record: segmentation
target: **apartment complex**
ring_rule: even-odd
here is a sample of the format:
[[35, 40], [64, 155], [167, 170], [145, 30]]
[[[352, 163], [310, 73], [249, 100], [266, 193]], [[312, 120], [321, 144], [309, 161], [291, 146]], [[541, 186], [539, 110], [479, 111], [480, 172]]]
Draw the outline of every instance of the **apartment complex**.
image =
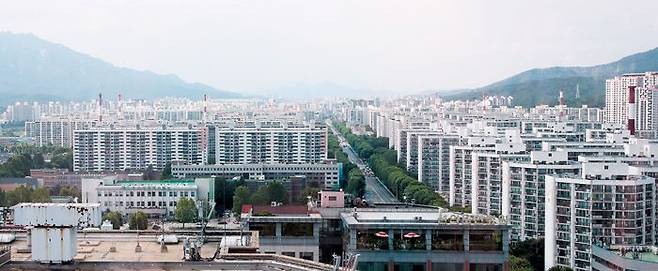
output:
[[311, 124], [307, 125], [290, 123], [239, 123], [215, 128], [215, 164], [251, 164], [266, 163], [273, 164], [277, 163], [288, 164], [318, 163], [327, 158], [327, 127], [320, 124]]
[[614, 163], [583, 163], [581, 175], [554, 175], [546, 177], [545, 198], [545, 220], [554, 222], [545, 224], [545, 269], [557, 265], [570, 267], [578, 271], [591, 271], [593, 245], [605, 246], [618, 245], [642, 246], [654, 244], [656, 225], [656, 186], [654, 178], [638, 175], [629, 175], [629, 165]]
[[504, 161], [502, 165], [502, 216], [507, 218], [513, 227], [511, 231], [511, 239], [514, 241], [519, 241], [536, 238], [543, 238], [545, 223], [544, 219], [545, 183], [545, 176], [559, 174], [579, 174], [581, 165], [573, 161], [568, 161], [566, 152], [552, 151], [531, 151], [529, 161]]
[[201, 164], [206, 160], [205, 151], [207, 147], [206, 135], [208, 131], [203, 127], [170, 127], [164, 126], [134, 127], [108, 127], [79, 130], [74, 131], [73, 152], [73, 165], [74, 171], [100, 171], [123, 170], [142, 170], [150, 167], [154, 169], [163, 169], [168, 163], [179, 162], [191, 164]]
[[646, 72], [644, 73], [633, 73], [625, 74], [606, 80], [605, 106], [605, 118], [607, 122], [625, 125], [629, 124], [630, 119], [632, 123], [633, 129], [640, 131], [656, 131], [658, 127], [658, 91], [656, 87], [658, 84], [658, 72]]
[[74, 130], [80, 130], [89, 129], [95, 126], [96, 122], [92, 120], [80, 120], [61, 118], [46, 118], [37, 120], [25, 122], [25, 132], [27, 137], [33, 138], [36, 146], [46, 146], [50, 145], [69, 148], [73, 146]]
[[422, 182], [428, 185], [436, 191], [447, 193], [450, 189], [450, 146], [458, 146], [461, 140], [458, 135], [422, 135], [418, 137], [418, 181]]

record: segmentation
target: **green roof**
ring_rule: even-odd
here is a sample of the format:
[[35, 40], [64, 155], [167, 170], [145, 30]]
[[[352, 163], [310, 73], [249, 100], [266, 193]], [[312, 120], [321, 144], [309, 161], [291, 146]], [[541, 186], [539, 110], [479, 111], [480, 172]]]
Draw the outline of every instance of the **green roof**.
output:
[[165, 180], [140, 180], [136, 181], [130, 180], [125, 180], [117, 181], [116, 184], [118, 185], [127, 186], [148, 185], [184, 185], [193, 184], [196, 182], [193, 180], [186, 180], [172, 179], [169, 179]]

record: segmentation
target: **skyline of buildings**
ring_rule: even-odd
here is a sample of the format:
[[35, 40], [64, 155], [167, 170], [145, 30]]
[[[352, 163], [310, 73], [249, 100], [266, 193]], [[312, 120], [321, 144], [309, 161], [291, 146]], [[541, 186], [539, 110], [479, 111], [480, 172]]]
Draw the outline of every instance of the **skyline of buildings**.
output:
[[[37, 185], [52, 187], [55, 181], [81, 187], [83, 203], [99, 203], [101, 209], [126, 213], [144, 211], [153, 216], [174, 217], [176, 202], [182, 198], [217, 205], [214, 178], [243, 182], [251, 193], [273, 182], [281, 182], [288, 195], [288, 203], [272, 201], [271, 205], [243, 204], [238, 216], [246, 221], [241, 229], [261, 231], [259, 252], [327, 262], [332, 251], [361, 256], [359, 270], [509, 270], [510, 245], [532, 239], [545, 238], [544, 269], [557, 265], [580, 271], [603, 270], [617, 255], [628, 260], [627, 266], [635, 266], [640, 259], [624, 252], [623, 246], [650, 251], [658, 246], [657, 207], [658, 169], [658, 72], [619, 75], [606, 81], [606, 108], [537, 105], [531, 108], [513, 106], [510, 97], [483, 97], [483, 101], [445, 101], [435, 96], [409, 96], [385, 99], [321, 99], [309, 102], [265, 100], [192, 100], [167, 98], [154, 101], [135, 100], [97, 101], [58, 103], [16, 103], [5, 112], [5, 122], [23, 122], [26, 140], [34, 145], [72, 148], [72, 172], [34, 171]], [[392, 156], [387, 172], [400, 168], [401, 172], [389, 182], [389, 176], [373, 176], [369, 153], [386, 151]], [[363, 177], [364, 195], [344, 195], [347, 181], [356, 173], [344, 172], [348, 161]], [[357, 139], [366, 142], [374, 137], [385, 139], [383, 149], [360, 152], [361, 162], [351, 155], [348, 148], [361, 149], [365, 146], [348, 146]], [[448, 202], [444, 207], [416, 205], [427, 200], [412, 191], [421, 184]], [[168, 170], [173, 180], [139, 180], [131, 173]], [[351, 130], [346, 142], [332, 134], [337, 121]], [[394, 201], [372, 201], [381, 190], [389, 194]], [[405, 190], [403, 179], [420, 182]], [[319, 204], [323, 199], [337, 201], [343, 204]], [[335, 152], [344, 151], [347, 160], [341, 160]], [[304, 191], [321, 192], [317, 196]]]

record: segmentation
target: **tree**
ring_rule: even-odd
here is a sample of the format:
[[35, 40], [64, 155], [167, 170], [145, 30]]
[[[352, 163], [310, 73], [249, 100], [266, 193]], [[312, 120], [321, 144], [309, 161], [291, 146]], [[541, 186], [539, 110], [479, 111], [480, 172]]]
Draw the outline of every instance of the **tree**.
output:
[[176, 206], [175, 213], [175, 218], [179, 223], [183, 223], [183, 229], [186, 223], [190, 223], [194, 221], [198, 216], [198, 210], [196, 205], [193, 199], [185, 197], [180, 198]]
[[0, 189], [0, 206], [5, 207], [6, 207], [8, 202], [7, 201], [7, 194], [4, 190]]
[[270, 201], [274, 201], [283, 203], [285, 204], [289, 202], [289, 196], [287, 191], [283, 185], [280, 182], [276, 181], [272, 181], [267, 187], [270, 198]]
[[129, 229], [134, 230], [144, 230], [146, 229], [148, 225], [148, 221], [147, 217], [145, 213], [141, 211], [137, 211], [129, 216]]
[[32, 192], [32, 196], [31, 202], [35, 202], [42, 203], [51, 202], [48, 189], [44, 187], [39, 187]]
[[267, 186], [260, 186], [256, 191], [249, 199], [249, 202], [253, 204], [259, 205], [263, 205], [268, 204], [271, 202], [271, 197], [269, 190]]
[[533, 271], [533, 268], [528, 260], [526, 259], [510, 255], [509, 262], [511, 271]]
[[28, 202], [32, 202], [32, 197], [33, 189], [30, 187], [24, 185], [20, 185], [12, 191], [11, 191], [7, 193], [7, 197], [8, 205], [11, 206], [15, 205], [19, 203]]
[[314, 199], [317, 199], [318, 195], [318, 192], [322, 191], [319, 188], [315, 187], [306, 187], [302, 192], [301, 196], [297, 200], [298, 203], [307, 203], [308, 196]]
[[161, 174], [161, 175], [160, 179], [163, 180], [170, 179], [172, 178], [171, 163], [166, 163], [166, 164]]
[[231, 209], [233, 205], [233, 197], [237, 186], [243, 185], [244, 181], [240, 180], [227, 180], [220, 177], [216, 177], [214, 183], [215, 191], [215, 196], [216, 210], [223, 212], [228, 209]]
[[247, 187], [242, 185], [236, 188], [233, 197], [233, 206], [232, 210], [235, 215], [236, 213], [236, 217], [240, 215], [242, 209], [242, 205], [247, 203], [248, 198], [250, 193]]
[[156, 180], [160, 179], [160, 175], [154, 170], [152, 165], [150, 165], [144, 170], [143, 174], [143, 178], [146, 180]]
[[114, 211], [110, 211], [112, 212], [108, 212], [103, 216], [103, 220], [108, 220], [112, 223], [113, 229], [120, 229], [120, 227], [124, 224], [123, 217], [120, 212]]
[[365, 192], [365, 185], [366, 187], [365, 180], [363, 174], [360, 169], [356, 168], [353, 168], [348, 174], [348, 182], [346, 191], [352, 194], [356, 197], [362, 197]]
[[81, 197], [81, 193], [76, 187], [70, 186], [64, 186], [66, 187], [61, 187], [58, 194], [61, 196], [67, 196], [80, 199]]
[[526, 259], [530, 263], [534, 270], [544, 270], [544, 239], [530, 239], [518, 242], [515, 242], [510, 245], [510, 255]]

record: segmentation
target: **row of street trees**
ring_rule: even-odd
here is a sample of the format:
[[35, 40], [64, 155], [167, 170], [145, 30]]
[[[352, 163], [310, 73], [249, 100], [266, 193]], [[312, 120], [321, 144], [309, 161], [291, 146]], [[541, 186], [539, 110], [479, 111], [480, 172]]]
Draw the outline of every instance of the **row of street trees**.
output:
[[[183, 223], [183, 227], [185, 227], [185, 223], [189, 223], [193, 222], [197, 219], [198, 209], [193, 199], [185, 197], [182, 197], [177, 203], [174, 215], [176, 222]], [[130, 214], [127, 221], [131, 230], [145, 230], [148, 226], [148, 217], [143, 211], [137, 211], [137, 212]], [[103, 220], [108, 220], [112, 223], [113, 229], [119, 229], [126, 222], [124, 219], [124, 215], [117, 211], [108, 211], [103, 216]]]
[[50, 197], [48, 189], [43, 187], [36, 188], [36, 189], [29, 186], [21, 185], [11, 191], [6, 191], [0, 190], [0, 206], [7, 207], [15, 205], [19, 203], [30, 202], [39, 203], [50, 202]]
[[438, 194], [425, 184], [420, 182], [414, 177], [410, 176], [404, 169], [397, 164], [397, 155], [395, 151], [388, 148], [388, 143], [386, 138], [379, 138], [372, 136], [363, 135], [359, 136], [352, 134], [351, 130], [343, 123], [340, 123], [335, 126], [346, 138], [352, 146], [355, 151], [364, 159], [366, 159], [373, 172], [399, 200], [404, 200], [405, 198], [409, 201], [413, 200], [416, 203], [444, 207], [448, 206], [447, 202]]
[[[365, 190], [365, 186], [366, 186], [364, 174], [356, 165], [350, 162], [348, 156], [343, 151], [339, 144], [336, 136], [332, 134], [329, 134], [328, 144], [329, 158], [335, 158], [338, 162], [342, 163], [342, 174], [340, 177], [340, 186], [344, 191], [353, 195], [356, 197], [363, 197]], [[341, 127], [340, 126], [336, 128], [340, 131]]]

